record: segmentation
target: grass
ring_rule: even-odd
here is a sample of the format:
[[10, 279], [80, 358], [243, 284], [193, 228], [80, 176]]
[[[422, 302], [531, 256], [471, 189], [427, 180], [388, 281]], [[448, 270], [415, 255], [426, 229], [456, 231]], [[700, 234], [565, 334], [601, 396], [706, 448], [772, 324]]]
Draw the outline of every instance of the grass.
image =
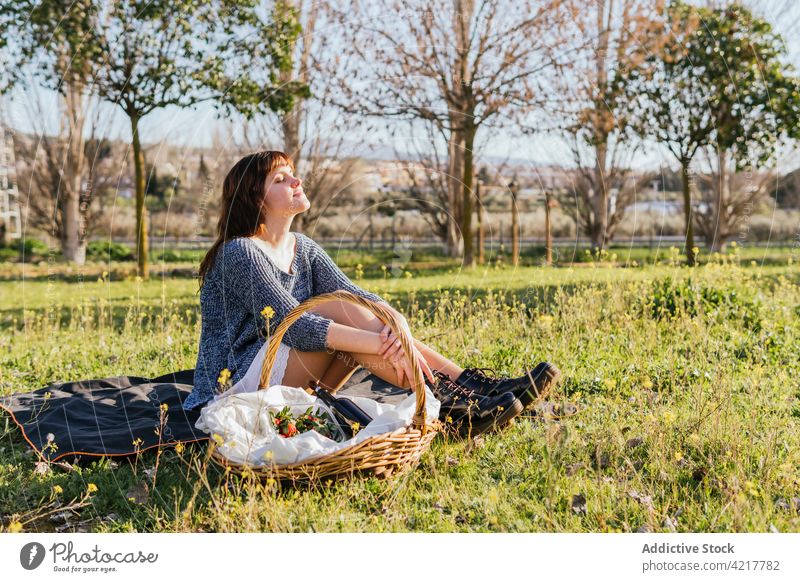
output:
[[[617, 531], [800, 531], [800, 278], [800, 269], [787, 254], [762, 264], [736, 248], [693, 269], [681, 266], [678, 256], [609, 267], [601, 256], [584, 266], [553, 268], [488, 266], [467, 270], [451, 267], [359, 279], [361, 285], [384, 296], [406, 314], [416, 335], [463, 366], [487, 366], [514, 375], [543, 358], [557, 363], [566, 376], [552, 398], [577, 403], [579, 414], [560, 421], [521, 418], [506, 431], [466, 443], [437, 438], [417, 469], [384, 483], [371, 477], [295, 490], [226, 473], [205, 459], [205, 445], [160, 451], [155, 488], [151, 487], [158, 453], [149, 451], [132, 460], [106, 458], [81, 462], [70, 472], [54, 466], [41, 474], [11, 417], [0, 411], [0, 519], [5, 530], [48, 531], [56, 527], [47, 512], [62, 513], [59, 523], [67, 531], [503, 531], [594, 532]], [[0, 394], [33, 390], [55, 381], [129, 374], [153, 375], [194, 366], [200, 325], [196, 283], [190, 279], [116, 280], [46, 281], [0, 281]]]

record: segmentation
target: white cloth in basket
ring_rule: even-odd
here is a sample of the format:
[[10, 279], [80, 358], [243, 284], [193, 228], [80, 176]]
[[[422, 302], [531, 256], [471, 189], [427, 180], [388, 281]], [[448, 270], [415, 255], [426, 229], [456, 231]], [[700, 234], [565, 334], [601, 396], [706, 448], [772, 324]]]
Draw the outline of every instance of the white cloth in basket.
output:
[[[416, 404], [416, 395], [412, 393], [397, 405], [382, 403], [363, 397], [349, 397], [374, 419], [349, 440], [338, 442], [312, 430], [288, 438], [280, 437], [271, 422], [269, 412], [278, 412], [285, 406], [289, 406], [293, 414], [300, 414], [312, 405], [316, 411], [329, 409], [319, 399], [300, 388], [281, 385], [275, 385], [266, 389], [230, 395], [210, 403], [203, 408], [195, 427], [211, 435], [218, 444], [218, 452], [230, 461], [256, 466], [272, 463], [280, 465], [301, 462], [339, 450], [360, 442], [372, 436], [393, 431], [411, 424]], [[438, 418], [440, 404], [426, 384], [426, 418], [429, 423]]]
[[[270, 338], [268, 337], [259, 350], [249, 367], [244, 376], [230, 388], [222, 393], [218, 393], [212, 398], [211, 402], [219, 400], [221, 398], [234, 394], [257, 391], [262, 368], [265, 358]], [[268, 386], [281, 384], [286, 369], [291, 347], [281, 341], [278, 347], [276, 358], [271, 371]]]

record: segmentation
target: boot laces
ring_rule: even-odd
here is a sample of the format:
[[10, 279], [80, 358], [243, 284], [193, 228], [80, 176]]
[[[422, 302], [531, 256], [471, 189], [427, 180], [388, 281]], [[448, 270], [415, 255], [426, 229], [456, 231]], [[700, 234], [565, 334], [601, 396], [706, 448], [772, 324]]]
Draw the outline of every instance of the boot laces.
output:
[[497, 383], [506, 378], [498, 374], [496, 370], [492, 368], [482, 367], [477, 367], [475, 368], [466, 368], [469, 377], [478, 382], [484, 387], [489, 388], [494, 387]]
[[468, 389], [456, 383], [446, 374], [435, 369], [431, 371], [438, 378], [437, 388], [441, 389], [442, 391], [451, 395], [462, 396], [471, 400], [474, 395], [474, 390]]

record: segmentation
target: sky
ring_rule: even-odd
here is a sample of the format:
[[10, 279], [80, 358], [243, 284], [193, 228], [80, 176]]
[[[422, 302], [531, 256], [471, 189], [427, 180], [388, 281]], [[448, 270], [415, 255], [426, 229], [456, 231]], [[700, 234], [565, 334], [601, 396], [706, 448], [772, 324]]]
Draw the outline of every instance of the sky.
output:
[[[171, 107], [154, 111], [142, 121], [142, 138], [149, 143], [165, 141], [177, 145], [210, 147], [215, 132], [225, 132], [232, 125], [230, 121], [218, 118], [212, 105], [205, 104], [185, 109]], [[495, 131], [479, 135], [479, 147], [484, 154], [499, 159], [511, 158], [529, 162], [533, 165], [564, 164], [570, 156], [562, 139], [546, 136], [522, 137], [515, 135], [513, 131]], [[56, 98], [52, 93], [35, 87], [35, 83], [30, 83], [27, 89], [17, 89], [8, 97], [3, 98], [0, 113], [0, 121], [20, 131], [29, 132], [34, 128], [31, 119], [43, 120], [46, 127], [54, 129], [58, 126]], [[789, 54], [788, 59], [800, 72], [800, 3], [784, 0], [749, 0], [746, 4], [769, 19], [786, 40]], [[106, 105], [100, 111], [110, 128], [107, 136], [126, 140], [130, 140], [130, 129], [126, 118], [118, 108]], [[372, 143], [383, 151], [388, 150], [393, 139], [386, 130], [353, 137], [363, 144]], [[637, 165], [652, 166], [665, 161], [659, 148], [650, 147], [634, 160]], [[40, 99], [46, 104], [45, 109], [49, 114], [29, 113], [30, 104]], [[398, 149], [404, 149], [403, 141], [408, 139], [408, 135], [400, 135]]]

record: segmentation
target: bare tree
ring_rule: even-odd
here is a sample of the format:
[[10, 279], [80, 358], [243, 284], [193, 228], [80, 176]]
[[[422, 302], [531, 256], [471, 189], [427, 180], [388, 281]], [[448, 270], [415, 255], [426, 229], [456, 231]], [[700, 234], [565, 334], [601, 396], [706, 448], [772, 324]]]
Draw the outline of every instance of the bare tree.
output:
[[[448, 199], [455, 221], [448, 224], [447, 249], [453, 257], [462, 254], [465, 266], [474, 264], [472, 241], [474, 147], [479, 128], [507, 122], [540, 104], [546, 94], [541, 89], [543, 72], [557, 64], [556, 41], [564, 36], [572, 14], [565, 0], [532, 1], [528, 0], [436, 0], [424, 3], [395, 0], [384, 0], [365, 3], [353, 1], [336, 11], [342, 26], [341, 54], [331, 74], [340, 80], [338, 102], [347, 110], [373, 116], [421, 120], [435, 125], [447, 138]], [[358, 90], [368, 82], [369, 91]]]
[[65, 259], [81, 264], [85, 262], [87, 243], [103, 213], [106, 199], [112, 180], [114, 164], [108, 163], [112, 156], [111, 145], [101, 136], [99, 128], [108, 126], [100, 109], [92, 106], [85, 92], [78, 86], [72, 86], [56, 96], [63, 109], [58, 134], [54, 136], [46, 133], [44, 126], [49, 106], [42, 92], [31, 93], [25, 104], [29, 121], [36, 132], [34, 136], [21, 137], [18, 141], [20, 172], [20, 190], [29, 212], [28, 219], [32, 227], [48, 234], [59, 242]]
[[760, 171], [753, 169], [748, 171], [738, 170], [724, 149], [704, 148], [700, 160], [706, 171], [695, 176], [695, 180], [700, 199], [700, 203], [694, 215], [697, 232], [702, 236], [712, 251], [723, 251], [729, 240], [740, 232], [746, 235], [746, 226], [749, 216], [753, 214], [757, 206], [777, 185], [778, 177], [774, 167]]
[[328, 7], [312, 0], [283, 0], [283, 4], [295, 13], [303, 32], [293, 40], [287, 41], [286, 53], [291, 64], [279, 72], [278, 78], [282, 86], [300, 85], [309, 87], [308, 92], [297, 95], [292, 107], [286, 111], [267, 112], [245, 125], [245, 144], [251, 149], [263, 149], [265, 143], [282, 143], [282, 150], [291, 156], [295, 164], [297, 175], [304, 179], [304, 189], [313, 203], [309, 211], [297, 216], [294, 229], [303, 232], [312, 228], [327, 209], [353, 190], [353, 181], [363, 174], [360, 169], [363, 148], [353, 152], [354, 141], [351, 136], [370, 132], [363, 118], [348, 114], [340, 108], [332, 107], [332, 99], [337, 93], [337, 85], [331, 82], [327, 70], [331, 56], [330, 34], [338, 34], [333, 13]]
[[579, 134], [573, 134], [571, 146], [576, 168], [571, 172], [573, 177], [566, 191], [555, 194], [559, 204], [566, 213], [571, 216], [578, 229], [588, 237], [595, 249], [603, 248], [612, 240], [628, 206], [635, 202], [637, 194], [656, 176], [652, 172], [638, 173], [634, 171], [632, 164], [633, 158], [638, 148], [627, 146], [619, 136], [603, 145], [601, 155], [593, 148], [587, 148], [581, 141]]
[[[443, 250], [446, 255], [448, 248], [448, 228], [454, 221], [450, 211], [449, 183], [450, 179], [447, 169], [448, 156], [443, 157], [438, 148], [428, 146], [446, 138], [435, 124], [421, 124], [425, 135], [422, 140], [411, 139], [409, 156], [412, 162], [404, 166], [411, 185], [408, 191], [409, 196], [404, 202], [404, 208], [420, 211], [420, 215], [430, 228], [432, 233], [441, 240]], [[395, 158], [400, 160], [402, 153], [394, 146]]]
[[641, 146], [641, 140], [632, 140], [625, 132], [628, 121], [627, 103], [624, 94], [625, 76], [642, 64], [646, 54], [659, 49], [664, 40], [658, 32], [664, 28], [656, 24], [663, 11], [664, 0], [598, 0], [587, 5], [576, 22], [581, 34], [581, 45], [573, 64], [560, 79], [560, 93], [567, 96], [563, 103], [567, 123], [565, 132], [576, 170], [570, 200], [562, 200], [563, 206], [574, 215], [578, 228], [590, 239], [594, 249], [604, 248], [613, 237], [627, 207], [634, 201], [637, 191], [637, 181], [631, 179], [631, 162]]

